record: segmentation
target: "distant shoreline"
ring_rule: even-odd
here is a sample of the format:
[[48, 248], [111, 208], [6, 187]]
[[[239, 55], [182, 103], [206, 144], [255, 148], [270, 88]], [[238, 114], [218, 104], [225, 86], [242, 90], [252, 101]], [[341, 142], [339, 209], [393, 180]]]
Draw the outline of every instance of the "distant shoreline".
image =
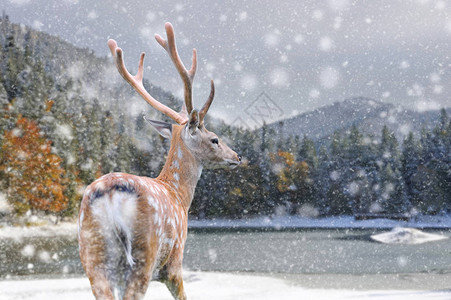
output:
[[[188, 224], [189, 232], [222, 232], [257, 231], [262, 232], [285, 231], [310, 230], [330, 230], [339, 229], [362, 230], [370, 229], [387, 230], [397, 227], [405, 227], [430, 230], [446, 230], [451, 229], [451, 215], [445, 215], [441, 216], [420, 216], [409, 221], [401, 221], [385, 219], [359, 220], [355, 220], [353, 216], [342, 216], [319, 218], [309, 218], [297, 216], [280, 216], [271, 218], [266, 216], [254, 218], [238, 219], [207, 219], [201, 220], [189, 219]], [[28, 237], [38, 237], [71, 236], [76, 237], [77, 231], [77, 222], [62, 222], [55, 225], [50, 223], [37, 226], [16, 226], [0, 225], [0, 239], [10, 238], [14, 239]]]

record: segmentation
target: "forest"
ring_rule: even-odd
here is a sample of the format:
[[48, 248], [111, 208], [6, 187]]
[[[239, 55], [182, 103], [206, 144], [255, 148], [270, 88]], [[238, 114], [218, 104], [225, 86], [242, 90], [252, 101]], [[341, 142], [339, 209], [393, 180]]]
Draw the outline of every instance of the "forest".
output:
[[[142, 101], [142, 111], [134, 115], [125, 112], [131, 97], [137, 97], [124, 82], [103, 83], [106, 77], [96, 74], [115, 68], [109, 59], [96, 57], [89, 49], [79, 49], [51, 36], [11, 22], [4, 16], [0, 22], [0, 190], [18, 216], [28, 212], [48, 214], [69, 218], [76, 216], [84, 187], [101, 175], [111, 172], [125, 172], [154, 178], [163, 166], [169, 143], [143, 122], [143, 115], [162, 120], [167, 119], [149, 110]], [[375, 213], [409, 216], [446, 213], [451, 210], [451, 122], [446, 110], [441, 109], [440, 118], [434, 126], [424, 126], [421, 132], [411, 132], [401, 141], [386, 125], [377, 137], [366, 133], [355, 124], [346, 131], [337, 131], [322, 143], [316, 142], [303, 133], [292, 136], [279, 135], [277, 130], [265, 124], [259, 129], [238, 128], [213, 119], [207, 120], [207, 126], [243, 157], [243, 165], [234, 170], [204, 170], [197, 187], [190, 213], [193, 218], [239, 218], [261, 215], [299, 215], [313, 217]], [[157, 99], [174, 108], [180, 108], [181, 101], [147, 81], [145, 86]]]

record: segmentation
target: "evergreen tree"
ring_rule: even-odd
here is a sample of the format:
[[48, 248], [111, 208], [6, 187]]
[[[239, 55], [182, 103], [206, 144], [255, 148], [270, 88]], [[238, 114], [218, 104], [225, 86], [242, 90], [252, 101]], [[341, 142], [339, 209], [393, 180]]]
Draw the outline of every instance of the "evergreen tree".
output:
[[379, 148], [380, 174], [380, 186], [379, 199], [384, 211], [388, 213], [405, 213], [410, 206], [408, 202], [405, 187], [400, 170], [401, 168], [401, 161], [398, 147], [398, 143], [394, 133], [389, 131], [388, 126], [383, 126], [381, 141]]
[[418, 169], [420, 162], [420, 148], [419, 144], [415, 141], [414, 136], [412, 132], [410, 132], [404, 141], [403, 146], [401, 165], [401, 170], [404, 181], [406, 185], [406, 191], [414, 207], [418, 205], [418, 198], [417, 191], [413, 183], [413, 179]]
[[1, 64], [0, 68], [2, 71], [0, 73], [3, 77], [4, 87], [6, 91], [9, 102], [18, 97], [21, 96], [23, 88], [19, 84], [21, 78], [19, 76], [22, 71], [25, 70], [25, 60], [23, 52], [16, 46], [14, 36], [9, 34], [6, 38], [6, 41], [1, 52]]
[[305, 161], [308, 165], [312, 173], [317, 168], [318, 164], [318, 159], [314, 141], [308, 138], [304, 135], [299, 153], [299, 161]]
[[100, 138], [101, 167], [103, 175], [111, 172], [114, 170], [116, 163], [114, 159], [115, 157], [115, 140], [114, 142], [115, 134], [115, 126], [113, 117], [109, 111], [106, 111], [103, 115], [101, 122], [101, 126], [102, 130]]

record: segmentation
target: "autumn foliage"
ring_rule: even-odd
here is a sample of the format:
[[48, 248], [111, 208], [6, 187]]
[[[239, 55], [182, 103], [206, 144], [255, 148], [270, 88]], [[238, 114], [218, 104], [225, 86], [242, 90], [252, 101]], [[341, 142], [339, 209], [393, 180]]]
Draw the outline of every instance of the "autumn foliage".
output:
[[44, 137], [36, 123], [26, 118], [20, 117], [17, 121], [15, 128], [4, 133], [0, 162], [0, 171], [6, 180], [8, 200], [12, 203], [17, 213], [21, 214], [29, 210], [38, 210], [52, 212], [59, 212], [66, 208], [67, 204], [67, 200], [64, 196], [64, 184], [65, 170], [60, 166], [62, 159], [51, 151], [51, 142]]
[[277, 187], [280, 192], [295, 190], [298, 188], [299, 182], [304, 181], [308, 178], [309, 172], [309, 168], [308, 164], [304, 161], [298, 162], [295, 158], [293, 153], [282, 151], [278, 151], [277, 154], [271, 154], [271, 159], [273, 163], [278, 167], [278, 174]]

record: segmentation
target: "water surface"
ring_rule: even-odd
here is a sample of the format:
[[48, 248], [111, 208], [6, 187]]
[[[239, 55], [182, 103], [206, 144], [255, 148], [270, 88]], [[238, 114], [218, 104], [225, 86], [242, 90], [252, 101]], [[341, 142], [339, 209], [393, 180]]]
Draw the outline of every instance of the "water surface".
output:
[[[287, 231], [235, 230], [231, 231], [223, 230], [190, 230], [185, 250], [184, 267], [191, 270], [231, 272], [279, 273], [284, 274], [345, 274], [349, 275], [423, 273], [446, 274], [451, 273], [451, 239], [417, 245], [390, 245], [377, 243], [370, 240], [369, 236], [386, 230], [330, 229], [308, 229]], [[84, 274], [78, 256], [78, 241], [72, 237], [34, 237], [30, 238], [0, 240], [0, 278], [8, 278], [18, 276], [71, 276]], [[431, 232], [451, 236], [451, 231], [435, 230], [427, 230]]]

